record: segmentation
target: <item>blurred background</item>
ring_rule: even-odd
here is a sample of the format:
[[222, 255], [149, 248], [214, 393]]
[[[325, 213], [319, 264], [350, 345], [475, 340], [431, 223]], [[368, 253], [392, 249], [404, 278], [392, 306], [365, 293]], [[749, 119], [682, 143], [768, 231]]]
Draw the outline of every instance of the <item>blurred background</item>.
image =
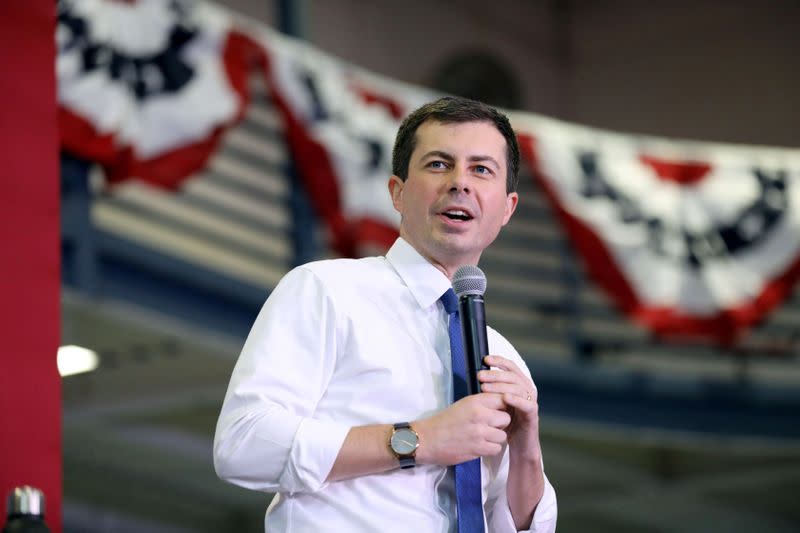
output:
[[[138, 179], [74, 144], [65, 147], [61, 158], [62, 344], [88, 348], [97, 354], [96, 369], [63, 378], [64, 531], [72, 532], [263, 532], [263, 515], [271, 495], [246, 491], [217, 480], [211, 461], [213, 431], [233, 365], [259, 308], [281, 276], [297, 263], [342, 255], [343, 247], [318, 199], [300, 177], [303, 167], [287, 141], [288, 124], [262, 74], [249, 69], [243, 79], [251, 97], [235, 126], [221, 128], [204, 164], [174, 180]], [[800, 431], [796, 412], [800, 402], [800, 292], [796, 289], [744, 334], [726, 342], [664, 339], [629, 318], [593, 280], [529, 166], [520, 178], [520, 208], [480, 263], [489, 280], [487, 317], [525, 357], [539, 388], [546, 470], [559, 498], [558, 531], [660, 532], [751, 531], [800, 531]], [[495, 0], [489, 4], [475, 0], [230, 0], [216, 4], [248, 32], [281, 31], [314, 52], [363, 69], [382, 83], [400, 82], [389, 93], [401, 100], [413, 86], [480, 99], [504, 108], [634, 135], [798, 148], [800, 4], [794, 1]], [[83, 2], [60, 2], [59, 32], [78, 32]], [[379, 238], [347, 251], [358, 254], [382, 252]], [[149, 32], [127, 37], [141, 46]]]

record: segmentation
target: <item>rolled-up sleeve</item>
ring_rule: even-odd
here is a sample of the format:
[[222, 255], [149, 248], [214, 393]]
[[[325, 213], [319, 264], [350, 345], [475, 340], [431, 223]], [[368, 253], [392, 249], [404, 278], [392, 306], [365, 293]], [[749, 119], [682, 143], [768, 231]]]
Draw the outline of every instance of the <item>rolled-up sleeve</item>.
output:
[[[530, 528], [522, 531], [533, 533], [552, 533], [556, 532], [557, 512], [557, 501], [555, 491], [545, 474], [544, 479], [544, 492], [535, 510]], [[499, 533], [508, 533], [517, 532], [509, 506], [505, 489], [505, 484], [502, 490], [497, 492], [496, 496], [492, 501], [491, 507], [487, 511], [488, 531]]]
[[331, 296], [317, 277], [305, 267], [298, 267], [285, 276], [274, 290], [258, 315], [234, 369], [217, 424], [214, 442], [214, 465], [219, 478], [253, 490], [285, 492], [313, 492], [322, 488], [349, 430], [349, 425], [314, 419], [314, 411], [335, 368], [339, 340], [342, 336]]
[[[494, 474], [491, 482], [487, 488], [486, 512], [488, 531], [499, 533], [510, 533], [518, 531], [514, 523], [508, 503], [507, 494], [507, 484], [509, 465], [509, 451], [507, 447], [494, 468], [489, 468]], [[543, 494], [535, 510], [530, 528], [522, 531], [537, 533], [554, 533], [556, 529], [557, 515], [557, 500], [555, 491], [544, 472], [544, 464], [542, 464], [544, 479], [544, 489]], [[530, 371], [521, 356], [507, 340], [490, 328], [490, 352], [510, 359], [515, 362], [529, 379], [533, 382]]]

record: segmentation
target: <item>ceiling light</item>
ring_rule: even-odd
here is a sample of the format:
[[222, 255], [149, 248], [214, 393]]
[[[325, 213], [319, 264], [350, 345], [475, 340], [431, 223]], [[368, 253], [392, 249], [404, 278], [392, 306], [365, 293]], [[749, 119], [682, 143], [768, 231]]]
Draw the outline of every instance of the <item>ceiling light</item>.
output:
[[93, 371], [99, 366], [99, 358], [96, 352], [83, 347], [72, 345], [58, 347], [57, 364], [59, 372], [62, 377]]

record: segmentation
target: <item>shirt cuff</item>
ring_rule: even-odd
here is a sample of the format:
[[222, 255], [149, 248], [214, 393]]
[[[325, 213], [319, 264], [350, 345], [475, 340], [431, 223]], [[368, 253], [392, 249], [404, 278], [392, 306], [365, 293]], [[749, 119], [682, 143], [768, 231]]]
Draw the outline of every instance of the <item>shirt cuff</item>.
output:
[[290, 493], [299, 492], [315, 492], [327, 486], [326, 479], [333, 466], [350, 428], [341, 424], [309, 418], [304, 418], [300, 423], [294, 437], [288, 459], [280, 480], [280, 486]]
[[544, 478], [545, 483], [543, 495], [534, 513], [531, 528], [527, 531], [538, 533], [554, 533], [556, 528], [557, 514], [557, 501], [555, 491], [546, 476]]
[[[522, 531], [526, 533], [554, 533], [556, 529], [557, 515], [557, 501], [555, 491], [545, 475], [544, 492], [534, 512], [530, 528]], [[517, 532], [505, 493], [496, 502], [496, 512], [491, 513], [491, 519], [488, 525], [488, 530], [495, 532]]]

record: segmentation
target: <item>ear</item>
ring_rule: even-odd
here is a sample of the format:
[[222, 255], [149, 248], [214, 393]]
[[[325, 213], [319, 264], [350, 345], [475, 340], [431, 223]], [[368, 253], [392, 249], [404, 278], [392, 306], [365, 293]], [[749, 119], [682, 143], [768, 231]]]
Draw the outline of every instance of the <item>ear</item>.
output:
[[507, 195], [505, 209], [503, 220], [503, 226], [507, 224], [515, 210], [518, 204], [518, 192], [513, 192], [508, 194]]
[[397, 212], [402, 213], [402, 193], [405, 183], [401, 178], [393, 174], [389, 179], [388, 183], [388, 187], [392, 200], [393, 206]]

